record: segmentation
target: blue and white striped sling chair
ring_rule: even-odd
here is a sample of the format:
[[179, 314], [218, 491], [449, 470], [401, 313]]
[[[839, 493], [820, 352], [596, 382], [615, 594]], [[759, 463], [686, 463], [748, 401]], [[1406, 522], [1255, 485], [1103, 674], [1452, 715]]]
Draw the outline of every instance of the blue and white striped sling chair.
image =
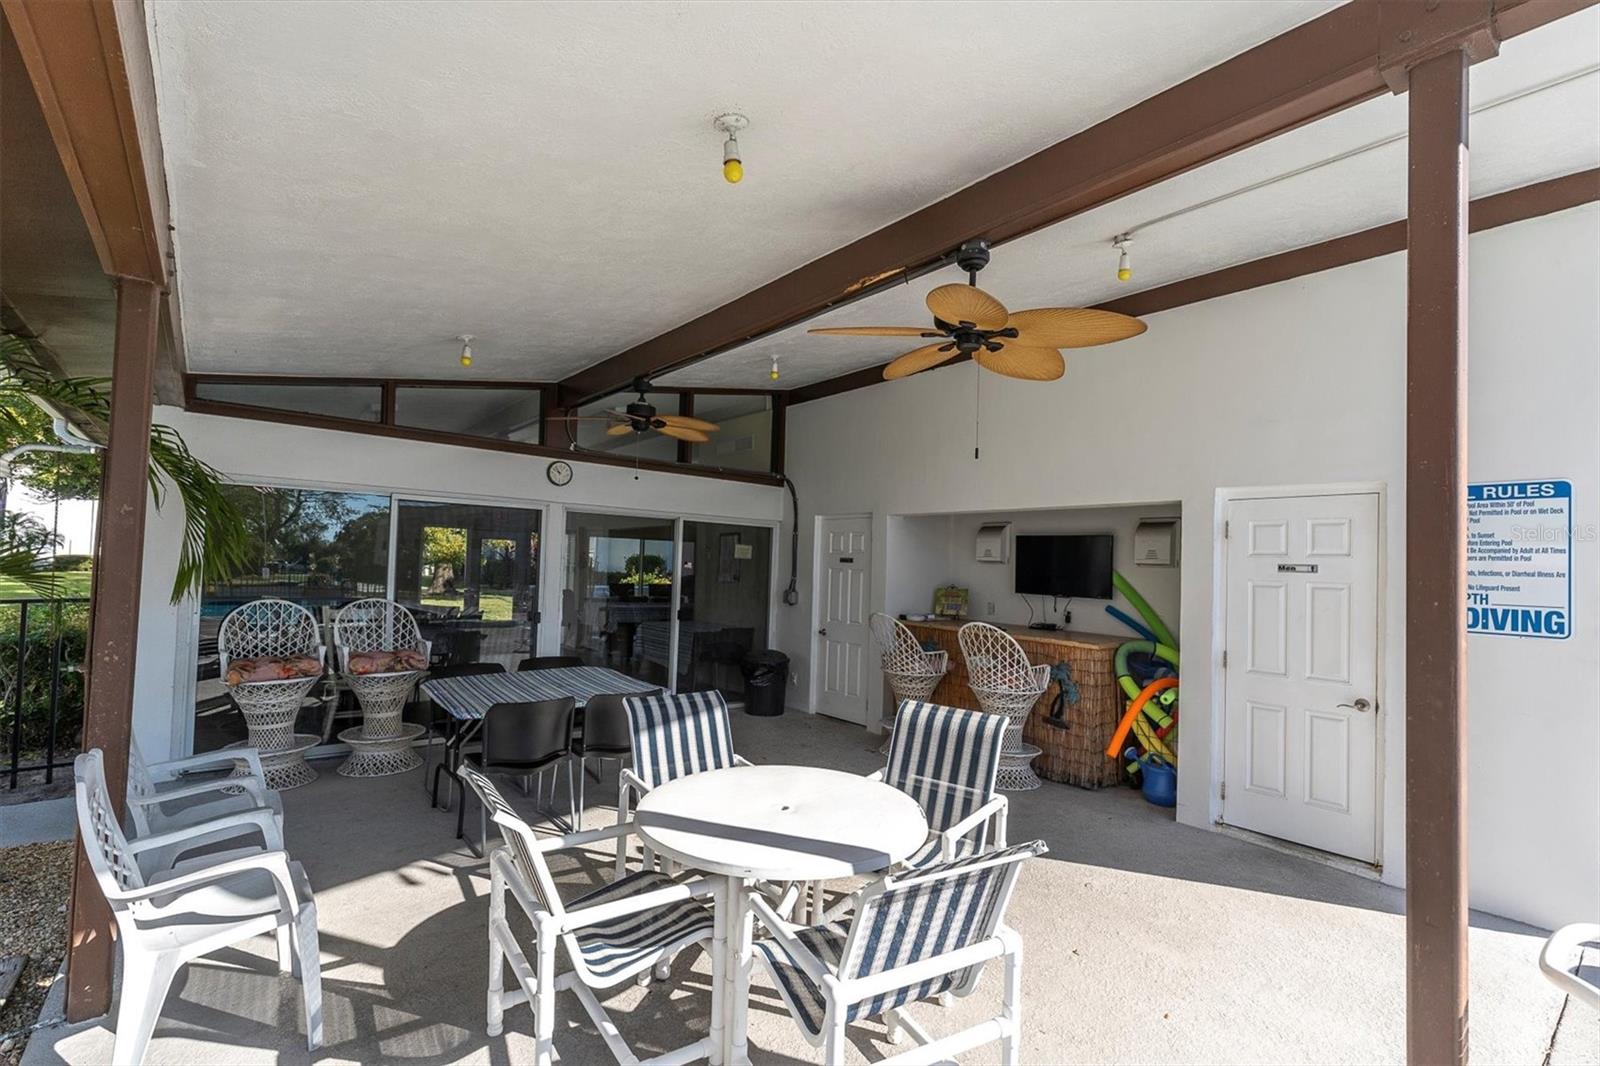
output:
[[[889, 875], [863, 892], [852, 921], [803, 927], [785, 920], [761, 895], [751, 896], [752, 908], [772, 937], [756, 941], [755, 951], [806, 1039], [823, 1050], [827, 1064], [844, 1063], [848, 1025], [882, 1017], [892, 1043], [908, 1032], [918, 1045], [883, 1061], [887, 1063], [927, 1063], [948, 1061], [964, 1051], [999, 1040], [1001, 1061], [1009, 1066], [1018, 1064], [1021, 1027], [1021, 940], [1003, 921], [1023, 861], [1048, 850], [1040, 840]], [[974, 991], [985, 962], [1004, 959], [1003, 1005], [999, 1014], [956, 1032], [936, 1038], [905, 1012], [908, 1005], [947, 994], [964, 997]]]
[[[632, 873], [563, 904], [545, 857], [551, 853], [590, 845], [632, 832], [631, 824], [539, 839], [488, 778], [468, 764], [461, 766], [461, 777], [478, 795], [506, 843], [490, 853], [489, 985], [487, 995], [487, 1029], [490, 1037], [501, 1035], [505, 1010], [527, 1002], [534, 1012], [535, 1062], [547, 1066], [554, 1060], [555, 1004], [558, 993], [568, 989], [576, 995], [619, 1063], [638, 1062], [592, 990], [615, 986], [670, 961], [681, 949], [703, 945], [713, 957], [711, 1031], [707, 1036], [660, 1056], [678, 1064], [709, 1056], [721, 1044], [721, 954], [712, 942], [726, 936], [718, 906], [719, 882], [702, 879], [683, 882], [651, 869]], [[507, 921], [507, 896], [520, 907], [534, 927], [532, 962]], [[557, 945], [564, 946], [572, 969], [556, 976]], [[511, 990], [505, 988], [505, 970], [508, 964], [517, 982]]]

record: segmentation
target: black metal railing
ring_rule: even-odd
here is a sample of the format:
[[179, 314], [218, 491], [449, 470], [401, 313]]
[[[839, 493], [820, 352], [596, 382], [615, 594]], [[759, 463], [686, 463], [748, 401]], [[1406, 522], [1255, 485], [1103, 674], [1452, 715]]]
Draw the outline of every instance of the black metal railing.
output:
[[88, 598], [44, 600], [0, 599], [0, 698], [0, 734], [6, 745], [0, 765], [0, 778], [7, 789], [16, 790], [23, 775], [42, 773], [42, 784], [52, 784], [56, 770], [70, 766], [81, 745], [84, 698], [83, 664], [87, 650]]

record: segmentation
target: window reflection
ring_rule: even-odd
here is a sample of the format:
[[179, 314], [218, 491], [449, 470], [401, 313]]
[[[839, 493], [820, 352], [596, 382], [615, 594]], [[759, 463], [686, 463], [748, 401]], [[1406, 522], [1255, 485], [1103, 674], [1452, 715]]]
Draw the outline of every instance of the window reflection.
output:
[[[251, 546], [247, 562], [238, 572], [206, 585], [201, 594], [197, 667], [195, 752], [209, 751], [246, 739], [244, 723], [221, 681], [217, 641], [222, 620], [239, 605], [260, 598], [286, 599], [307, 608], [320, 623], [331, 622], [332, 611], [355, 599], [386, 595], [391, 500], [385, 495], [232, 485], [225, 488], [246, 525]], [[328, 681], [314, 690], [301, 710], [295, 731], [328, 736], [338, 698]]]

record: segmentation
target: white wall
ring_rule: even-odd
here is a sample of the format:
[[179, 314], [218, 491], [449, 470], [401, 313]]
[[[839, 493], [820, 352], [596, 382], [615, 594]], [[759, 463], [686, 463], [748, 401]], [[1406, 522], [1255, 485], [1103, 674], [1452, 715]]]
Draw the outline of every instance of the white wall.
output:
[[[1111, 533], [1114, 538], [1113, 563], [1175, 631], [1180, 617], [1180, 569], [1176, 567], [1140, 567], [1133, 564], [1133, 534], [1142, 518], [1178, 517], [1178, 504], [1156, 504], [1147, 506], [1106, 508], [1098, 507], [935, 516], [893, 516], [888, 526], [886, 552], [899, 587], [888, 593], [885, 608], [893, 613], [929, 611], [935, 586], [950, 584], [968, 588], [971, 618], [1020, 625], [1034, 620], [1062, 622], [1061, 610], [1072, 610], [1070, 629], [1133, 636], [1128, 628], [1104, 612], [1111, 603], [1135, 618], [1138, 614], [1119, 593], [1111, 599], [1074, 598], [1054, 601], [1036, 596], [1022, 597], [1015, 593], [1015, 537], [1019, 534]], [[1009, 522], [1009, 558], [1003, 563], [977, 561], [975, 543], [980, 525]]]
[[[874, 608], [910, 590], [912, 567], [885, 558], [890, 515], [1100, 506], [1173, 499], [1183, 508], [1180, 640], [1186, 669], [1178, 818], [1209, 826], [1217, 813], [1221, 736], [1211, 710], [1220, 645], [1213, 622], [1219, 489], [1368, 482], [1384, 487], [1388, 582], [1384, 593], [1383, 874], [1393, 884], [1403, 881], [1405, 393], [1404, 257], [1395, 255], [1154, 315], [1146, 335], [1111, 347], [1069, 353], [1067, 378], [1050, 386], [987, 377], [982, 392], [982, 460], [973, 461], [970, 435], [948, 430], [954, 413], [972, 411], [975, 366], [962, 365], [790, 408], [787, 467], [801, 495], [802, 571], [810, 569], [815, 514], [874, 514]], [[1475, 635], [1471, 640], [1471, 855], [1473, 905], [1545, 925], [1591, 914], [1600, 892], [1600, 776], [1588, 770], [1600, 756], [1597, 539], [1580, 535], [1574, 547], [1574, 634], [1560, 643]], [[1600, 340], [1600, 205], [1588, 206], [1474, 235], [1471, 244], [1472, 479], [1564, 477], [1573, 481], [1577, 528], [1600, 529], [1600, 433], [1596, 433]], [[781, 614], [777, 642], [796, 660], [794, 676], [806, 684], [814, 626], [808, 609]]]
[[[157, 406], [154, 419], [178, 429], [195, 453], [237, 482], [327, 488], [544, 507], [544, 530], [564, 530], [566, 509], [617, 511], [759, 523], [777, 523], [786, 507], [782, 488], [748, 483], [615, 466], [572, 460], [575, 476], [567, 486], [558, 489], [546, 479], [547, 458], [200, 414]], [[175, 501], [159, 512], [152, 508], [147, 519], [134, 724], [141, 747], [152, 759], [179, 752], [193, 705], [193, 652], [196, 636], [196, 602], [169, 603], [182, 530], [181, 507]], [[543, 557], [539, 607], [548, 623], [539, 627], [540, 654], [559, 653], [563, 536], [549, 536]]]

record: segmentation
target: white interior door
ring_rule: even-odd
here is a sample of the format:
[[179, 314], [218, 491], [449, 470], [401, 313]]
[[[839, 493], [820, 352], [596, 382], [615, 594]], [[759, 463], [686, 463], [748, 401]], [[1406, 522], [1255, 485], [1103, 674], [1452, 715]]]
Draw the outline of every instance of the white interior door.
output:
[[819, 532], [818, 565], [822, 577], [816, 643], [820, 675], [816, 704], [818, 712], [864, 725], [867, 717], [867, 699], [864, 677], [864, 665], [870, 639], [867, 607], [870, 572], [870, 517], [823, 518]]
[[1378, 745], [1377, 660], [1379, 584], [1378, 501], [1376, 494], [1345, 494], [1234, 501], [1227, 516], [1224, 822], [1369, 863], [1377, 861]]

